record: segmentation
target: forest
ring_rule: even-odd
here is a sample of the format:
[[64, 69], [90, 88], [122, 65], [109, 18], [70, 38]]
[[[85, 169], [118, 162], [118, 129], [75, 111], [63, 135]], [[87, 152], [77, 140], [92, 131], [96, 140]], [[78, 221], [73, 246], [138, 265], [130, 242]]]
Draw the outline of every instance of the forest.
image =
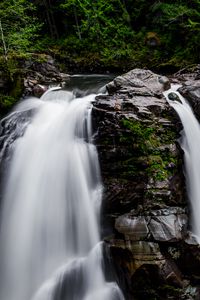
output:
[[144, 0], [73, 0], [1, 0], [0, 7], [0, 46], [1, 58], [6, 59], [16, 57], [29, 57], [35, 54], [49, 54], [65, 63], [70, 61], [85, 66], [91, 65], [109, 70], [128, 70], [135, 67], [144, 67], [169, 73], [199, 61], [200, 19], [200, 0], [191, 1], [183, 0], [172, 1]]

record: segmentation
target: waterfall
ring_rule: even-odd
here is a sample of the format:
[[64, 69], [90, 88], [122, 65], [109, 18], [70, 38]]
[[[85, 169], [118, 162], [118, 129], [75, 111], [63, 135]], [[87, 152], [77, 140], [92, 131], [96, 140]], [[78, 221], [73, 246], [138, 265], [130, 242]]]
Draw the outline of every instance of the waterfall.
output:
[[101, 204], [102, 188], [97, 151], [92, 142], [91, 111], [95, 93], [77, 99], [72, 92], [54, 89], [46, 92], [40, 99], [35, 98], [27, 99], [20, 103], [11, 114], [4, 119], [3, 144], [0, 158], [7, 158], [6, 184], [4, 192], [1, 213], [0, 244], [0, 299], [5, 300], [118, 300], [125, 299], [116, 283], [112, 282], [106, 283], [102, 268], [102, 245], [99, 234], [99, 213]]
[[[174, 85], [171, 89], [164, 92], [164, 94], [169, 103], [175, 110], [179, 116], [183, 125], [183, 129], [181, 134], [180, 145], [184, 152], [184, 157], [186, 184], [187, 189], [188, 197], [190, 201], [191, 208], [192, 224], [192, 231], [195, 236], [199, 244], [200, 242], [200, 185], [200, 126], [190, 106], [186, 100], [176, 91], [180, 85]], [[169, 99], [174, 99], [174, 101]]]

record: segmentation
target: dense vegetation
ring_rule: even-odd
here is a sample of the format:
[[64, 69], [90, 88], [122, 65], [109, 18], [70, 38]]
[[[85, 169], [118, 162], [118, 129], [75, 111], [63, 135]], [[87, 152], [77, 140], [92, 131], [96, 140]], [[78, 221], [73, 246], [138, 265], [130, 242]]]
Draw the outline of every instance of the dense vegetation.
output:
[[158, 0], [92, 0], [7, 0], [1, 0], [0, 7], [0, 21], [1, 37], [0, 50], [3, 57], [30, 55], [34, 53], [45, 53], [50, 54], [64, 62], [71, 61], [85, 66], [92, 65], [98, 70], [98, 66], [113, 69], [117, 68], [126, 70], [137, 66], [157, 69], [170, 70], [175, 67], [179, 68], [189, 64], [197, 63], [199, 59], [200, 21], [200, 0], [189, 1], [185, 0], [166, 1]]

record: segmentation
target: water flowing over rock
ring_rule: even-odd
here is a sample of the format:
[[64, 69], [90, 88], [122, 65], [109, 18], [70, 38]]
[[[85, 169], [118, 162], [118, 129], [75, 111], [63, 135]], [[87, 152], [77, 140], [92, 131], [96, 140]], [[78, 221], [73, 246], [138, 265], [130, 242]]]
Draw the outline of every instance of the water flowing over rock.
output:
[[104, 187], [103, 200], [103, 214], [102, 218], [103, 234], [110, 249], [119, 279], [118, 279], [127, 299], [199, 299], [199, 251], [198, 242], [190, 231], [190, 207], [187, 201], [185, 178], [183, 171], [183, 152], [178, 144], [182, 125], [176, 113], [164, 97], [163, 92], [170, 88], [171, 83], [182, 83], [184, 88], [192, 94], [194, 101], [198, 102], [198, 80], [190, 74], [182, 78], [181, 82], [174, 78], [169, 79], [147, 70], [135, 69], [125, 74], [117, 77], [107, 85], [107, 95], [97, 96], [93, 109], [93, 122], [97, 132], [95, 140], [98, 149]]
[[99, 225], [99, 212], [101, 204], [102, 187], [100, 177], [98, 158], [96, 148], [92, 142], [91, 111], [91, 103], [96, 95], [92, 94], [81, 98], [76, 98], [72, 92], [55, 89], [46, 91], [40, 99], [34, 98], [27, 99], [19, 104], [12, 113], [1, 122], [2, 143], [1, 158], [9, 158], [8, 168], [1, 211], [0, 252], [0, 298], [6, 300], [61, 300], [65, 299], [84, 300], [98, 299], [123, 300], [123, 295], [115, 282], [106, 282], [103, 270], [102, 242], [100, 244]]
[[[186, 189], [184, 154], [179, 144], [182, 140], [181, 135], [183, 127], [179, 118], [175, 111], [169, 104], [163, 94], [173, 84], [179, 84], [179, 92], [187, 98], [200, 121], [199, 88], [200, 69], [198, 65], [194, 71], [183, 70], [169, 78], [154, 73], [148, 70], [136, 69], [117, 77], [100, 90], [106, 94], [90, 97], [89, 108], [93, 101], [92, 114], [88, 116], [92, 122], [95, 134], [91, 136], [91, 128], [85, 137], [86, 127], [85, 120], [75, 131], [76, 140], [83, 140], [85, 146], [94, 149], [91, 140], [95, 142], [98, 150], [103, 184], [103, 204], [101, 210], [101, 235], [104, 239], [105, 244], [98, 243], [99, 237], [95, 241], [96, 246], [87, 250], [87, 256], [66, 260], [62, 268], [58, 267], [37, 291], [34, 300], [50, 300], [71, 299], [70, 289], [77, 290], [79, 300], [85, 286], [91, 287], [90, 282], [95, 283], [84, 300], [117, 300], [123, 297], [116, 284], [112, 282], [114, 277], [122, 289], [126, 300], [148, 300], [153, 299], [164, 300], [168, 299], [177, 300], [200, 300], [200, 249], [198, 241], [192, 232], [192, 208], [188, 201], [188, 196]], [[12, 158], [15, 147], [19, 147], [21, 139], [26, 136], [27, 128], [34, 126], [34, 119], [42, 108], [40, 100], [33, 98], [29, 102], [24, 101], [15, 112], [1, 121], [1, 161], [6, 175]], [[77, 101], [72, 98], [85, 94], [79, 89], [74, 93], [63, 91], [58, 92], [70, 97], [69, 106]], [[37, 84], [41, 84], [40, 80], [34, 77], [41, 73], [36, 70], [30, 79], [30, 84], [37, 89]], [[41, 178], [42, 183], [51, 173], [32, 176], [32, 184]], [[49, 140], [48, 153], [53, 153], [56, 144], [54, 137]], [[42, 134], [46, 122], [40, 122], [37, 132], [41, 132], [41, 140], [48, 138]], [[107, 283], [102, 275], [102, 252], [104, 252], [104, 266]], [[36, 139], [33, 146], [29, 151], [30, 157], [34, 148], [38, 151], [40, 147]], [[89, 176], [89, 181], [94, 189], [97, 177]], [[44, 101], [55, 100], [47, 93], [42, 96]], [[86, 206], [79, 203], [81, 220]], [[51, 158], [51, 164], [61, 159], [59, 154]], [[63, 181], [63, 177], [58, 182], [57, 178], [48, 188], [49, 190], [57, 181], [58, 187]], [[74, 116], [68, 116], [63, 122], [65, 126]], [[81, 226], [81, 236], [85, 236], [86, 226]], [[90, 170], [94, 171], [95, 167], [93, 163], [87, 170], [87, 177]], [[89, 155], [85, 161], [85, 157], [82, 152], [83, 163], [90, 162]], [[78, 164], [77, 159], [70, 159], [70, 164]], [[90, 261], [95, 268], [88, 270], [88, 265]], [[89, 281], [85, 282], [85, 275], [89, 271]], [[15, 292], [12, 298], [2, 300], [17, 300]], [[56, 210], [60, 198], [55, 195], [56, 203]], [[54, 127], [62, 123], [58, 118]], [[62, 154], [63, 147], [61, 142], [59, 153]], [[171, 95], [174, 101], [179, 100], [175, 95]], [[91, 224], [86, 217], [83, 223]], [[56, 110], [49, 114], [54, 118]], [[98, 161], [95, 153], [92, 161]], [[92, 193], [90, 198], [94, 199], [97, 195]], [[45, 214], [45, 220], [48, 220], [47, 208]], [[110, 271], [110, 265], [114, 265], [114, 270]], [[74, 175], [78, 168], [72, 168]], [[86, 249], [88, 244], [83, 237]], [[63, 131], [62, 139], [67, 136]], [[82, 98], [78, 106], [82, 107]], [[18, 244], [12, 251], [18, 250]], [[75, 154], [71, 147], [69, 152]], [[51, 130], [55, 133], [53, 126]], [[49, 131], [45, 134], [49, 136]]]
[[178, 88], [178, 92], [184, 97], [185, 97], [190, 104], [198, 120], [200, 120], [200, 106], [199, 102], [200, 96], [200, 65], [197, 65], [190, 68], [186, 68], [182, 70], [181, 70], [172, 76], [172, 82], [176, 84], [182, 85]]
[[69, 75], [61, 72], [60, 71], [56, 65], [54, 60], [53, 60], [50, 56], [46, 62], [38, 62], [30, 61], [32, 60], [26, 62], [26, 69], [24, 79], [24, 91], [23, 96], [28, 96], [33, 95], [37, 97], [39, 97], [47, 90], [49, 86], [56, 85], [65, 86], [66, 83], [69, 82]]
[[195, 80], [197, 81], [189, 81], [185, 82], [181, 88], [179, 88], [179, 92], [188, 100], [192, 107], [198, 119], [200, 118], [199, 115], [200, 117], [200, 80]]

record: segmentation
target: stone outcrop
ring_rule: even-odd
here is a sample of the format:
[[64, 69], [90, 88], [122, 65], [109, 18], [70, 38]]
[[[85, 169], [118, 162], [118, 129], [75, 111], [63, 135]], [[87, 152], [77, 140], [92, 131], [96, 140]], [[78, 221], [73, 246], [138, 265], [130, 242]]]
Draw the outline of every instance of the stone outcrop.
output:
[[189, 81], [183, 82], [183, 86], [178, 90], [190, 103], [198, 119], [200, 119], [200, 80], [195, 80], [197, 81]]
[[[104, 187], [102, 221], [104, 230], [102, 234], [110, 249], [118, 277], [119, 283], [124, 292], [126, 299], [199, 299], [200, 271], [196, 271], [199, 266], [200, 249], [194, 236], [190, 233], [189, 208], [187, 200], [183, 170], [183, 154], [177, 141], [180, 136], [179, 132], [182, 128], [178, 117], [163, 96], [163, 91], [170, 87], [170, 81], [164, 76], [160, 76], [148, 70], [135, 69], [115, 79], [107, 85], [107, 95], [97, 95], [93, 110], [93, 124], [96, 131], [95, 140], [98, 149]], [[184, 88], [191, 86], [187, 82], [191, 76], [187, 75], [183, 81]], [[198, 89], [198, 79], [196, 79], [193, 89]], [[197, 90], [193, 93], [198, 100]], [[170, 80], [177, 83], [177, 79]]]
[[185, 238], [185, 233], [187, 228], [188, 220], [187, 216], [184, 210], [180, 208], [172, 207], [162, 209], [158, 210], [152, 210], [148, 211], [145, 215], [139, 215], [139, 217], [137, 212], [131, 211], [131, 213], [123, 215], [117, 218], [115, 223], [115, 227], [117, 231], [123, 234], [127, 240], [138, 241], [144, 240], [149, 241], [153, 240], [157, 242], [177, 242]]
[[38, 56], [28, 59], [24, 59], [13, 61], [9, 61], [9, 64], [5, 63], [1, 66], [0, 77], [0, 111], [1, 117], [5, 115], [19, 99], [28, 96], [33, 96], [40, 97], [49, 87], [54, 86], [58, 86], [64, 87], [69, 81], [70, 76], [67, 74], [61, 72], [52, 57], [47, 55], [42, 57]]
[[178, 90], [189, 102], [193, 109], [199, 121], [200, 119], [200, 65], [196, 65], [189, 68], [184, 68], [186, 69], [181, 70], [172, 76], [171, 81], [175, 83], [181, 84], [181, 86]]
[[[96, 143], [98, 147], [103, 179], [105, 184], [104, 203], [106, 211], [118, 216], [133, 209], [138, 209], [142, 210], [163, 208], [165, 205], [170, 206], [184, 205], [184, 179], [182, 173], [182, 153], [177, 142], [181, 125], [175, 113], [168, 104], [162, 95], [164, 89], [163, 85], [159, 83], [159, 76], [149, 71], [136, 69], [131, 76], [135, 76], [130, 89], [125, 90], [125, 86], [121, 86], [116, 92], [111, 92], [107, 95], [97, 96], [93, 111], [94, 126], [98, 133], [96, 137]], [[115, 85], [116, 79], [108, 87]], [[146, 80], [146, 85], [141, 83]]]
[[70, 75], [60, 72], [60, 71], [57, 67], [53, 59], [49, 56], [47, 60], [47, 57], [45, 62], [42, 62], [26, 61], [25, 66], [24, 87], [24, 96], [33, 95], [37, 97], [39, 97], [47, 90], [49, 86], [53, 85], [57, 85], [64, 86], [69, 80]]

